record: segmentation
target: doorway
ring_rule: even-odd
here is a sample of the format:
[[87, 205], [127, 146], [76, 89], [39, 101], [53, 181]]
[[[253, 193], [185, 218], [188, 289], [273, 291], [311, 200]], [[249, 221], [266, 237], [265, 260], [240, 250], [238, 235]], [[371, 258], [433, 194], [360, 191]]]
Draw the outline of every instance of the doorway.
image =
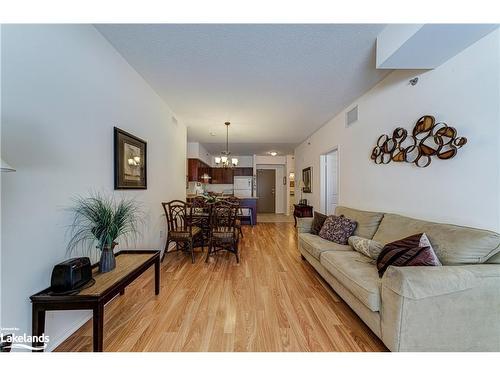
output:
[[276, 185], [276, 171], [272, 169], [257, 169], [257, 195], [258, 199], [257, 204], [257, 213], [275, 213], [276, 207], [275, 197]]
[[338, 154], [338, 150], [337, 148], [321, 156], [320, 160], [321, 180], [321, 210], [327, 215], [332, 215], [335, 213], [335, 209], [338, 204]]

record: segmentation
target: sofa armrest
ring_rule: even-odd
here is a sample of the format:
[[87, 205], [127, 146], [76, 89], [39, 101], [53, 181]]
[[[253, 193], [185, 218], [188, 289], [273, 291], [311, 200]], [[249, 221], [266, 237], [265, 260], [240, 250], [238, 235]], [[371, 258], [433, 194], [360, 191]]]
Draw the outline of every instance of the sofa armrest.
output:
[[311, 228], [312, 226], [313, 218], [309, 217], [305, 217], [307, 218], [297, 218], [297, 229], [298, 233], [310, 233]]
[[400, 296], [412, 299], [420, 299], [458, 292], [473, 288], [478, 286], [479, 280], [475, 275], [464, 267], [456, 266], [430, 267], [394, 267], [392, 266], [387, 269], [382, 280], [382, 287], [388, 288]]
[[394, 351], [500, 351], [500, 320], [497, 315], [500, 309], [500, 265], [481, 264], [477, 265], [426, 267], [389, 267], [381, 281], [381, 325], [382, 339], [388, 348]]

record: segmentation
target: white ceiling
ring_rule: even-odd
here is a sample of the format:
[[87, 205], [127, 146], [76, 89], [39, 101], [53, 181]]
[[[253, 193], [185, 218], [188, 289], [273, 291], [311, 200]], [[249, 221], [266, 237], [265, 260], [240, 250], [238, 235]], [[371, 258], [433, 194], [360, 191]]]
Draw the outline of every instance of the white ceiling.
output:
[[225, 140], [225, 121], [231, 121], [229, 137], [233, 154], [262, 153], [273, 150], [283, 153], [293, 152], [294, 146], [302, 141], [384, 77], [390, 70], [375, 70], [375, 49], [376, 37], [386, 25], [352, 24], [308, 25], [234, 24], [219, 25], [155, 24], [146, 25], [130, 24], [102, 24], [95, 26], [149, 83], [188, 127], [188, 140], [202, 142], [209, 150], [218, 150]]
[[[274, 151], [281, 155], [293, 154], [297, 143], [281, 143], [277, 142], [271, 143], [235, 143], [231, 141], [231, 133], [229, 137], [230, 142], [229, 146], [230, 150], [233, 155], [266, 155], [273, 151]], [[221, 143], [203, 143], [204, 146], [210, 154], [217, 154], [226, 148], [225, 141]]]

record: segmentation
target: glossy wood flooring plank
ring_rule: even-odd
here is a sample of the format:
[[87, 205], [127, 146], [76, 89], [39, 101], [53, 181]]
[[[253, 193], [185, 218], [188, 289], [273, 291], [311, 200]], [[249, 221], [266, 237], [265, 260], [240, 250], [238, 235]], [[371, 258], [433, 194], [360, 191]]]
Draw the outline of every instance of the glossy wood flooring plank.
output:
[[[191, 264], [191, 257], [180, 252], [167, 255], [161, 267], [161, 292], [159, 296], [154, 296], [154, 271], [150, 270], [133, 282], [126, 290], [125, 295], [115, 298], [105, 307], [104, 351], [348, 351], [383, 351], [387, 350], [381, 342], [306, 261], [301, 260], [297, 247], [295, 227], [289, 223], [263, 223], [253, 227], [243, 226], [244, 234], [240, 244], [241, 262], [237, 264], [234, 255], [222, 252], [211, 257], [209, 262], [205, 263], [206, 253], [197, 248], [195, 264]], [[89, 321], [58, 347], [56, 351], [92, 351], [92, 322]]]

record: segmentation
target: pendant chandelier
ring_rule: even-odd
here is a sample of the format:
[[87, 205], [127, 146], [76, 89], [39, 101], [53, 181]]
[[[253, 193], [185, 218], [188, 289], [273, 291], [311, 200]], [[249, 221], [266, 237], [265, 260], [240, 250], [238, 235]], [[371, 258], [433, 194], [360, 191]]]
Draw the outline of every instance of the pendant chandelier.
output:
[[225, 122], [226, 128], [226, 150], [221, 152], [220, 156], [215, 157], [215, 162], [217, 166], [220, 166], [226, 168], [230, 167], [234, 167], [238, 165], [238, 159], [236, 158], [231, 158], [228, 143], [228, 132], [230, 124], [230, 122]]

